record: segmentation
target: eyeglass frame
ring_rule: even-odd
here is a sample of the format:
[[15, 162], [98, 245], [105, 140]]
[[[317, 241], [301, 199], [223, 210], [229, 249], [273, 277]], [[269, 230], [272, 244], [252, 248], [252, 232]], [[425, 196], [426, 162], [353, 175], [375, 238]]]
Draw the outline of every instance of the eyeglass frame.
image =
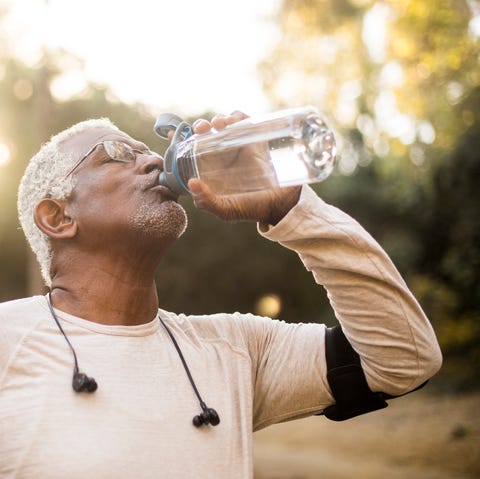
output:
[[[130, 163], [136, 161], [136, 154], [148, 154], [156, 156], [161, 158], [161, 155], [147, 148], [143, 151], [134, 148], [127, 143], [123, 141], [119, 140], [104, 140], [99, 142], [92, 146], [84, 156], [74, 164], [74, 165], [67, 173], [64, 177], [65, 179], [69, 177], [82, 163], [87, 157], [91, 155], [96, 148], [101, 145], [103, 146], [105, 151], [111, 160], [126, 163]], [[133, 154], [133, 161], [124, 160], [116, 158], [112, 158], [105, 147], [105, 143], [120, 143], [128, 147], [126, 150], [130, 150]]]

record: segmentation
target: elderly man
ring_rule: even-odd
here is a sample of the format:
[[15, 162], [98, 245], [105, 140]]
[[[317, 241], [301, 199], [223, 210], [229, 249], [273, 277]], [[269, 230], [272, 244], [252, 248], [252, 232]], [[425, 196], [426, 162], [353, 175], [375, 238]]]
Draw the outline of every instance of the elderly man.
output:
[[[325, 341], [326, 327], [320, 324], [291, 324], [241, 313], [204, 316], [188, 316], [159, 309], [154, 273], [163, 256], [185, 229], [187, 219], [173, 192], [157, 183], [163, 159], [104, 119], [84, 121], [53, 137], [31, 161], [20, 185], [18, 202], [21, 225], [39, 261], [50, 294], [0, 304], [0, 477], [46, 479], [199, 477], [252, 478], [252, 432], [269, 425], [322, 412], [340, 399], [332, 391], [331, 364], [327, 365]], [[190, 180], [189, 185], [196, 206], [225, 219], [257, 221], [260, 235], [295, 251], [318, 283], [326, 287], [331, 303], [354, 355], [358, 354], [366, 390], [393, 396], [405, 394], [421, 385], [439, 369], [442, 358], [432, 328], [403, 280], [379, 245], [349, 216], [322, 201], [308, 186], [273, 190], [237, 197], [215, 197], [200, 180]], [[195, 122], [195, 132], [202, 135], [213, 127], [220, 129], [244, 117], [238, 113]], [[362, 387], [352, 380], [353, 395]], [[336, 353], [336, 341], [327, 355]]]

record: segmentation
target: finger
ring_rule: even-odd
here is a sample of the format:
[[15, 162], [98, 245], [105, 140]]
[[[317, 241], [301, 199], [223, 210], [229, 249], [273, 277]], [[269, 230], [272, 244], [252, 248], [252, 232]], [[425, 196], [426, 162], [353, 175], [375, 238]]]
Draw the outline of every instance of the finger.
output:
[[224, 129], [227, 125], [226, 119], [225, 115], [222, 115], [218, 114], [213, 117], [211, 121], [212, 124], [215, 129], [218, 130]]
[[222, 219], [230, 220], [228, 207], [228, 200], [223, 197], [215, 195], [205, 183], [198, 179], [191, 179], [188, 183], [188, 188], [192, 196], [195, 207], [209, 212], [217, 216]]
[[195, 133], [199, 134], [203, 134], [208, 132], [210, 131], [212, 127], [211, 123], [204, 119], [198, 119], [192, 124]]
[[187, 185], [190, 192], [194, 198], [203, 194], [204, 190], [206, 186], [204, 182], [196, 178], [193, 178], [188, 181], [188, 185]]
[[202, 180], [194, 178], [188, 181], [188, 188], [192, 196], [194, 203], [197, 208], [206, 209], [215, 202], [215, 196], [210, 189]]
[[235, 123], [244, 119], [248, 118], [249, 116], [242, 112], [238, 110], [235, 110], [226, 117], [225, 116], [225, 121], [227, 125], [229, 125]]

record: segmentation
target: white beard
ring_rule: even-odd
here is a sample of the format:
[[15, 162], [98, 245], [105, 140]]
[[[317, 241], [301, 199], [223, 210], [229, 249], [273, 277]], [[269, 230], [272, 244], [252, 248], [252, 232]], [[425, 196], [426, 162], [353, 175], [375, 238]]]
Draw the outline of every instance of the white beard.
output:
[[130, 223], [133, 228], [149, 236], [153, 236], [159, 239], [167, 238], [174, 239], [179, 238], [185, 231], [187, 224], [187, 216], [183, 207], [175, 201], [163, 201], [159, 207], [154, 208], [150, 205], [145, 203], [141, 205], [137, 212], [130, 218]]

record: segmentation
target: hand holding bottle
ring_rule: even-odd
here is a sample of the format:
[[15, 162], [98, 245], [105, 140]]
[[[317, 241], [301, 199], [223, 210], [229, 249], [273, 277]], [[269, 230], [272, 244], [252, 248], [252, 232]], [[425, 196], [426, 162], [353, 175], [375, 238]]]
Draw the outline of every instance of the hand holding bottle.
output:
[[[226, 221], [255, 221], [267, 224], [276, 224], [297, 203], [300, 193], [301, 186], [274, 188], [276, 177], [269, 161], [268, 145], [264, 143], [255, 143], [222, 151], [213, 151], [208, 155], [208, 159], [205, 163], [209, 168], [209, 185], [200, 179], [194, 178], [188, 182], [188, 188], [192, 195], [195, 206], [211, 213]], [[243, 164], [243, 168], [248, 168], [253, 174], [254, 181], [258, 182], [258, 190], [253, 192], [229, 195], [222, 195], [221, 184], [214, 184], [216, 193], [212, 192], [211, 183], [212, 173], [217, 169], [224, 171], [225, 165], [237, 163]], [[216, 116], [209, 122], [203, 119], [197, 120], [193, 125], [195, 134], [200, 135], [210, 133], [212, 128], [218, 131], [248, 117], [243, 113], [237, 111], [227, 116]]]

